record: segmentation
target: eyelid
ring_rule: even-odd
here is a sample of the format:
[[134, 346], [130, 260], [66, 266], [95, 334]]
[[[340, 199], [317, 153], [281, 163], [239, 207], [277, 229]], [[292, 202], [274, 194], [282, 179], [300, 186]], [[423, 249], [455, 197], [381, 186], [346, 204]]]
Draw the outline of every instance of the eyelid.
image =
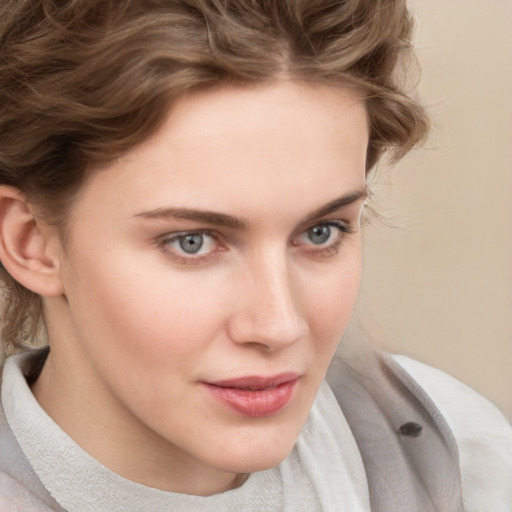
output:
[[[206, 228], [190, 229], [167, 233], [156, 238], [155, 243], [161, 250], [167, 256], [175, 262], [182, 265], [200, 265], [207, 262], [216, 256], [219, 252], [223, 252], [226, 248], [222, 241], [223, 237], [222, 234], [214, 230]], [[291, 244], [297, 248], [301, 246], [306, 247], [305, 254], [309, 254], [320, 258], [331, 256], [337, 254], [343, 243], [343, 239], [347, 236], [358, 231], [360, 226], [355, 227], [348, 221], [337, 219], [320, 219], [311, 222], [297, 230], [291, 237]], [[181, 237], [189, 236], [190, 235], [198, 235], [211, 237], [215, 246], [213, 249], [205, 253], [186, 253], [170, 247], [170, 242], [176, 241]], [[317, 226], [329, 226], [335, 228], [338, 232], [338, 236], [331, 242], [326, 245], [320, 245], [301, 243], [297, 243], [297, 238], [303, 235], [310, 229]]]
[[188, 230], [185, 230], [167, 233], [156, 238], [157, 243], [162, 244], [167, 242], [176, 240], [182, 237], [193, 235], [204, 235], [211, 236], [215, 238], [208, 229], [192, 229]]
[[335, 229], [336, 233], [332, 240], [322, 244], [307, 243], [301, 244], [299, 243], [295, 244], [298, 249], [301, 245], [303, 248], [304, 255], [319, 261], [325, 261], [338, 254], [343, 247], [346, 240], [346, 238], [359, 231], [358, 227], [354, 227], [347, 222], [339, 220], [329, 220], [318, 221], [303, 230], [299, 235], [302, 236], [310, 229], [317, 226], [328, 226]]
[[308, 230], [317, 226], [327, 226], [334, 227], [338, 229], [344, 233], [349, 234], [357, 231], [357, 228], [353, 227], [350, 222], [344, 220], [338, 219], [319, 219], [315, 221], [310, 222], [304, 226], [300, 227], [292, 236], [292, 239], [294, 239], [308, 231]]
[[[164, 235], [160, 236], [156, 239], [156, 244], [167, 256], [181, 264], [199, 264], [205, 262], [217, 252], [221, 250], [219, 238], [219, 235], [211, 230], [207, 229], [197, 229], [195, 230], [186, 230], [168, 233]], [[190, 236], [193, 235], [207, 236], [211, 237], [216, 245], [214, 249], [205, 253], [198, 253], [198, 254], [182, 252], [175, 248], [170, 248], [170, 243], [178, 240], [182, 237]]]

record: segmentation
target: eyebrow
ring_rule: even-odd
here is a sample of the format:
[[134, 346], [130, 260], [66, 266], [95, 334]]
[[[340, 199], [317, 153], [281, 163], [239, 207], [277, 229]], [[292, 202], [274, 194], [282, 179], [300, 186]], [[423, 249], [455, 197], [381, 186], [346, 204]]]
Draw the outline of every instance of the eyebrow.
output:
[[338, 198], [315, 210], [306, 215], [304, 222], [306, 223], [333, 213], [341, 209], [358, 201], [365, 200], [368, 196], [368, 191], [367, 187], [363, 187]]
[[[193, 221], [240, 230], [247, 228], [248, 222], [242, 218], [238, 218], [227, 214], [212, 211], [187, 208], [158, 208], [153, 210], [142, 212], [133, 216], [137, 218], [160, 220], [171, 219], [180, 219]], [[307, 214], [303, 222], [307, 223], [318, 218], [323, 217], [343, 208], [358, 201], [366, 199], [368, 195], [368, 189], [364, 187], [344, 195]]]
[[153, 219], [157, 220], [170, 218], [194, 221], [241, 230], [247, 227], [247, 222], [242, 219], [226, 214], [211, 211], [186, 208], [157, 208], [157, 209], [136, 214], [135, 217], [139, 217], [147, 219]]

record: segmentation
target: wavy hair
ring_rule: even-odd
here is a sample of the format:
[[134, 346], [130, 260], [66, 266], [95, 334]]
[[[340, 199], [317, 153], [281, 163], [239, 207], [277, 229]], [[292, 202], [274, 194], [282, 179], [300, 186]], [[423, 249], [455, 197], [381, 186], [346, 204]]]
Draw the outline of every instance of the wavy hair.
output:
[[[412, 19], [403, 0], [2, 0], [0, 8], [0, 183], [18, 187], [52, 224], [62, 225], [75, 194], [90, 174], [156, 132], [174, 99], [186, 91], [232, 83], [266, 83], [284, 78], [355, 87], [363, 94], [369, 119], [370, 136], [367, 154], [367, 170], [371, 169], [386, 151], [395, 162], [425, 138], [429, 122], [423, 107], [408, 95], [403, 83], [404, 69], [414, 58], [411, 45]], [[42, 298], [19, 284], [0, 266], [4, 298], [0, 330], [5, 354], [30, 345], [43, 320]]]

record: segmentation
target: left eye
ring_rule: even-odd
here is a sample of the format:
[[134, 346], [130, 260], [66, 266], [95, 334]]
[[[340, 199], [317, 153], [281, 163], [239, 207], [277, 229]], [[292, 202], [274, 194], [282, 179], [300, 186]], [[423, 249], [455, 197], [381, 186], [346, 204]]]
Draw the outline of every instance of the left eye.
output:
[[339, 241], [340, 237], [347, 229], [343, 226], [336, 223], [325, 223], [313, 226], [304, 231], [298, 238], [298, 243], [301, 244], [319, 246], [326, 246], [334, 244]]
[[315, 226], [307, 230], [307, 237], [313, 244], [318, 245], [326, 243], [330, 239], [331, 235], [331, 227], [327, 225], [318, 225], [320, 226]]
[[178, 234], [165, 239], [162, 243], [164, 246], [182, 254], [192, 256], [205, 254], [213, 251], [215, 247], [215, 239], [207, 233], [201, 232], [188, 232], [186, 233]]

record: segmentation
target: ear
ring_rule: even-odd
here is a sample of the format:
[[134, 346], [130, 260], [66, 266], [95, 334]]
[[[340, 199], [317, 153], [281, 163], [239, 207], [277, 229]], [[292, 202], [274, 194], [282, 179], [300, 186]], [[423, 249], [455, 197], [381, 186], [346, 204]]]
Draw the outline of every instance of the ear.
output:
[[0, 259], [4, 267], [14, 279], [28, 289], [42, 296], [54, 297], [63, 293], [59, 270], [60, 266], [58, 235], [55, 228], [45, 223], [34, 215], [32, 206], [27, 200], [26, 196], [16, 188], [0, 184]]

